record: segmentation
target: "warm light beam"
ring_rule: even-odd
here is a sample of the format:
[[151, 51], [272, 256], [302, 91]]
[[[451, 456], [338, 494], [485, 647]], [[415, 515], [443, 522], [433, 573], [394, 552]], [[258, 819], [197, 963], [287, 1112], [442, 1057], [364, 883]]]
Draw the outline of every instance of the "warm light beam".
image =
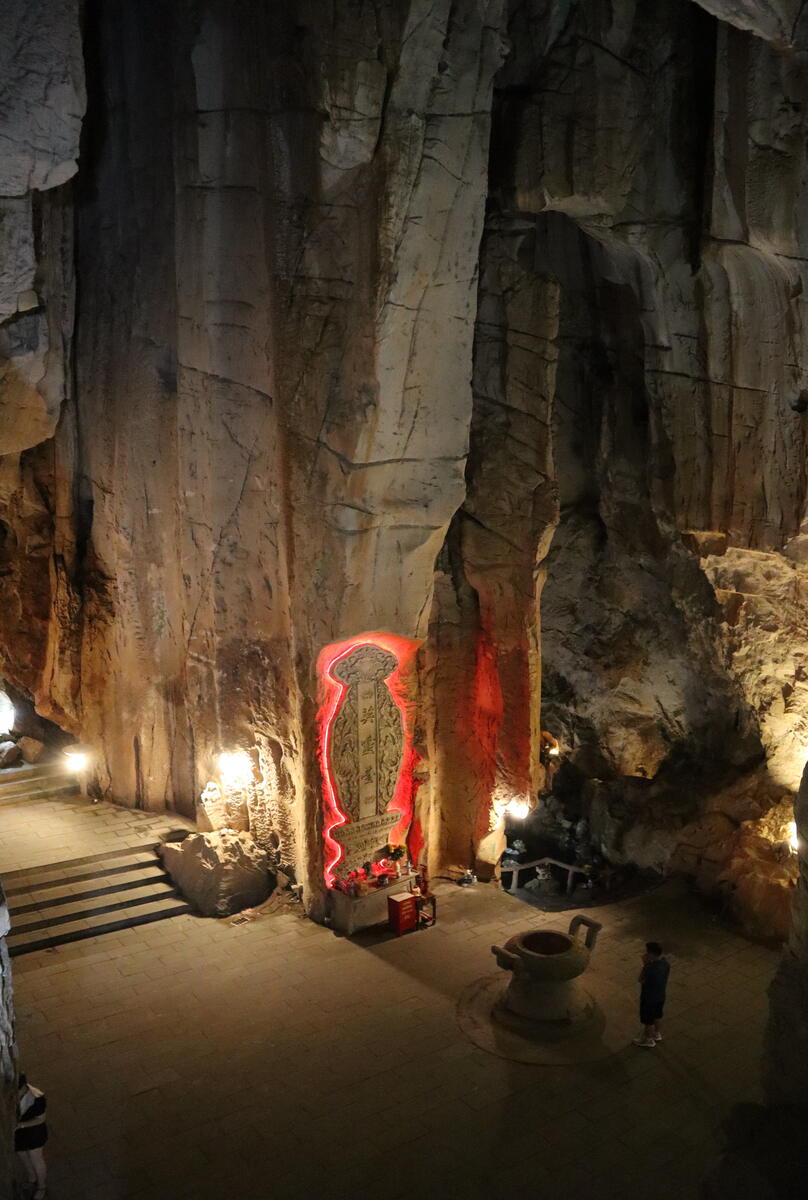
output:
[[90, 757], [88, 753], [82, 751], [66, 750], [64, 754], [69, 770], [77, 774], [83, 772], [89, 767], [90, 761]]
[[218, 754], [217, 763], [218, 772], [223, 786], [227, 789], [233, 790], [245, 787], [252, 780], [252, 765], [249, 755], [243, 751], [231, 751]]

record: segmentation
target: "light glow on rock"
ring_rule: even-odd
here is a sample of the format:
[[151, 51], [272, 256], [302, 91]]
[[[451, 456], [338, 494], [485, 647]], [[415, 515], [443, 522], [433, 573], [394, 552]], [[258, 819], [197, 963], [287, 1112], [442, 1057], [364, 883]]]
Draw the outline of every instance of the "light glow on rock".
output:
[[14, 726], [15, 716], [15, 711], [12, 702], [6, 693], [0, 691], [0, 735], [6, 734], [10, 733]]
[[788, 826], [788, 838], [790, 847], [792, 851], [797, 852], [799, 848], [799, 841], [796, 821], [791, 821]]
[[236, 790], [246, 787], [252, 779], [252, 763], [248, 754], [243, 751], [229, 751], [220, 753], [217, 758], [217, 768], [222, 784], [226, 790]]
[[63, 752], [69, 770], [77, 774], [86, 770], [90, 764], [90, 754], [84, 751], [69, 749]]
[[530, 809], [530, 805], [527, 800], [514, 798], [507, 806], [506, 811], [510, 817], [519, 820], [523, 820], [529, 815]]

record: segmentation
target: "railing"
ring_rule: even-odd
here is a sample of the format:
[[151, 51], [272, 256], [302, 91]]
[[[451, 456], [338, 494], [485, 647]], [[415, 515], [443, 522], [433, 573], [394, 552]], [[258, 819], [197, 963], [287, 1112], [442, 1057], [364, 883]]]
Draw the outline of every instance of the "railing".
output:
[[499, 865], [501, 873], [512, 872], [512, 878], [509, 890], [514, 890], [518, 885], [518, 875], [519, 871], [546, 865], [553, 865], [567, 871], [566, 894], [570, 895], [574, 889], [576, 873], [588, 878], [589, 872], [586, 868], [563, 862], [554, 858], [547, 856], [525, 862], [517, 862], [506, 851], [500, 856]]

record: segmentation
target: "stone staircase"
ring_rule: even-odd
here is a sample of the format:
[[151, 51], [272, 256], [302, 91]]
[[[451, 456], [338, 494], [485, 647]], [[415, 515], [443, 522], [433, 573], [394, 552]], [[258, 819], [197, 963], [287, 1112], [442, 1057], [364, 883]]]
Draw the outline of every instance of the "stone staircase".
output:
[[192, 910], [173, 887], [150, 846], [139, 845], [32, 868], [6, 872], [2, 878], [11, 917], [11, 930], [6, 941], [12, 957], [170, 918]]
[[0, 807], [49, 799], [60, 796], [78, 795], [79, 787], [77, 779], [60, 761], [50, 761], [38, 764], [7, 768], [0, 771]]
[[[11, 956], [17, 956], [165, 919], [193, 911], [174, 888], [153, 851], [167, 817], [137, 812], [105, 803], [94, 804], [82, 795], [78, 780], [60, 760], [0, 770], [0, 842], [3, 860], [15, 869], [1, 871], [12, 928], [6, 939]], [[16, 862], [37, 864], [17, 870]]]

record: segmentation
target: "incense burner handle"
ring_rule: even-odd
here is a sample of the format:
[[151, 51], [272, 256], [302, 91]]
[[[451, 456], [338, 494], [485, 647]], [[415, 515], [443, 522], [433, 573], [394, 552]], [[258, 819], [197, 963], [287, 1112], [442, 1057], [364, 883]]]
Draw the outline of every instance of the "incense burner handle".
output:
[[496, 959], [498, 966], [507, 971], [511, 971], [516, 974], [522, 966], [522, 961], [519, 956], [500, 946], [492, 945], [491, 950]]
[[591, 951], [594, 948], [598, 935], [602, 928], [602, 924], [582, 915], [578, 914], [571, 920], [568, 931], [568, 935], [575, 938], [580, 927], [585, 926], [587, 930], [586, 934], [585, 943], [586, 948]]

